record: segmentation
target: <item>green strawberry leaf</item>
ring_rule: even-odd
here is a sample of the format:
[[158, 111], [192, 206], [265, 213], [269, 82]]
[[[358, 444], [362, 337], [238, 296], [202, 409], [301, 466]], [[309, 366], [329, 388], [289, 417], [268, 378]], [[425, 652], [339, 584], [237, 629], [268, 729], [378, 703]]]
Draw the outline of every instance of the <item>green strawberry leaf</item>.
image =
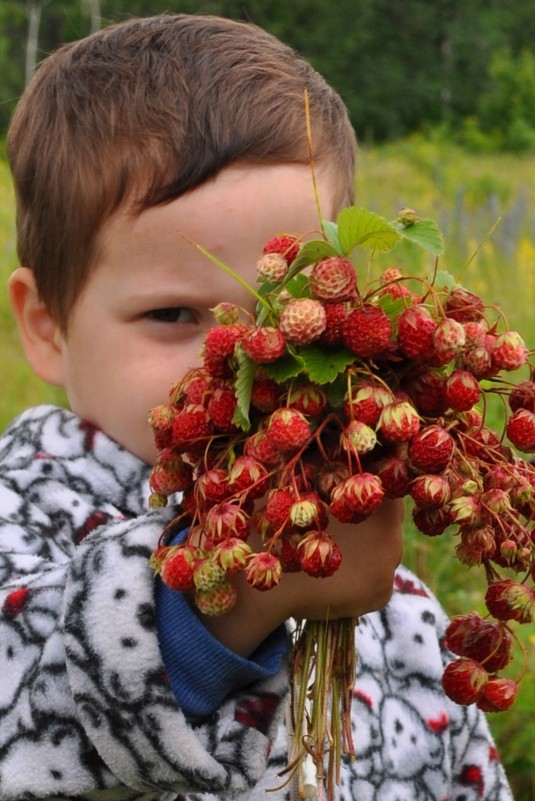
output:
[[312, 296], [309, 287], [308, 277], [301, 273], [292, 278], [286, 283], [284, 284], [284, 288], [293, 298], [308, 297]]
[[347, 377], [344, 373], [340, 373], [329, 386], [325, 388], [329, 404], [334, 409], [340, 408], [344, 403], [347, 395], [348, 387], [348, 382]]
[[292, 263], [289, 271], [287, 280], [308, 266], [313, 264], [326, 257], [340, 255], [338, 250], [331, 244], [324, 240], [312, 240], [304, 244], [295, 260]]
[[428, 218], [419, 220], [409, 225], [404, 225], [398, 221], [394, 221], [389, 224], [399, 233], [399, 235], [403, 238], [419, 246], [427, 252], [435, 256], [439, 256], [443, 254], [444, 250], [444, 243], [441, 231], [434, 221]]
[[337, 376], [345, 370], [355, 360], [355, 356], [347, 349], [331, 350], [316, 344], [312, 344], [301, 348], [299, 354], [303, 361], [308, 378], [313, 382], [319, 384], [324, 384], [333, 382]]
[[262, 371], [270, 378], [278, 383], [282, 383], [291, 378], [298, 376], [304, 369], [304, 364], [300, 356], [288, 352], [275, 361], [262, 365]]
[[339, 255], [343, 255], [338, 234], [338, 226], [335, 222], [328, 220], [322, 220], [322, 226], [326, 239], [336, 250]]
[[238, 368], [236, 373], [235, 386], [235, 391], [237, 402], [233, 417], [232, 422], [243, 430], [248, 431], [251, 425], [249, 415], [252, 388], [257, 369], [257, 364], [245, 354], [241, 348], [237, 346], [235, 351], [235, 355], [238, 362]]
[[376, 214], [365, 209], [352, 206], [342, 210], [338, 218], [338, 236], [341, 249], [344, 255], [350, 255], [354, 248], [360, 245], [370, 250], [389, 251], [399, 239], [400, 235], [388, 221]]
[[440, 289], [445, 289], [449, 291], [453, 290], [457, 285], [457, 281], [453, 275], [446, 270], [438, 270], [435, 275], [433, 281], [435, 288]]

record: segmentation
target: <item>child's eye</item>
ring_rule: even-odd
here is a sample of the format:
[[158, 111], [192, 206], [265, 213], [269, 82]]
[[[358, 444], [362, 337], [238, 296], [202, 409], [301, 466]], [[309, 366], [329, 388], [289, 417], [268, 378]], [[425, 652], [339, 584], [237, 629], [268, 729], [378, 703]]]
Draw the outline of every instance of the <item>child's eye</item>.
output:
[[147, 318], [164, 323], [188, 323], [194, 321], [194, 315], [191, 309], [184, 307], [167, 307], [163, 308], [153, 309], [147, 313]]

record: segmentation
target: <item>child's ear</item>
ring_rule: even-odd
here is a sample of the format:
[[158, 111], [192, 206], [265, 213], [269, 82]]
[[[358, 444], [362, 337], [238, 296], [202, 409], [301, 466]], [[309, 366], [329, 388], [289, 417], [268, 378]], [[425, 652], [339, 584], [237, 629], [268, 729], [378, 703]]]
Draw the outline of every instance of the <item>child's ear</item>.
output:
[[9, 301], [16, 320], [26, 357], [32, 369], [39, 378], [47, 383], [62, 387], [62, 336], [58, 325], [39, 296], [33, 272], [29, 268], [19, 267], [11, 275], [8, 284]]

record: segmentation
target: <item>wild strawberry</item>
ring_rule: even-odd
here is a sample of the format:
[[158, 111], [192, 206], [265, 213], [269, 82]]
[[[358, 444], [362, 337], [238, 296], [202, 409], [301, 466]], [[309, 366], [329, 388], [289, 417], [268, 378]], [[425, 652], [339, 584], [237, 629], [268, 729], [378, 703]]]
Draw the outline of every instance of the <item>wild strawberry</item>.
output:
[[260, 498], [267, 491], [268, 485], [268, 473], [266, 468], [263, 463], [251, 456], [246, 455], [238, 456], [228, 473], [229, 488], [233, 494], [238, 494], [246, 492], [248, 499]]
[[211, 421], [207, 410], [201, 405], [192, 404], [186, 406], [177, 413], [173, 423], [172, 442], [173, 446], [181, 451], [188, 450], [189, 447], [201, 440], [207, 439], [212, 433]]
[[201, 613], [212, 616], [218, 616], [227, 613], [232, 609], [236, 602], [238, 593], [236, 589], [228, 579], [222, 581], [211, 588], [198, 590], [195, 596], [195, 604]]
[[407, 309], [399, 315], [397, 323], [397, 341], [399, 348], [404, 355], [410, 358], [428, 358], [433, 352], [433, 337], [437, 324], [427, 309], [419, 304]]
[[514, 620], [520, 623], [531, 623], [535, 617], [535, 595], [533, 590], [525, 584], [516, 582], [512, 579], [502, 579], [490, 582], [485, 597], [485, 603], [490, 614], [501, 621]]
[[506, 432], [507, 436], [513, 445], [521, 451], [525, 453], [535, 453], [535, 413], [523, 408], [521, 408], [514, 412], [507, 422], [506, 427]]
[[352, 387], [350, 396], [346, 401], [344, 408], [346, 418], [349, 420], [358, 420], [370, 426], [374, 426], [378, 422], [381, 412], [385, 405], [392, 402], [392, 394], [387, 388], [380, 384], [369, 381], [363, 381], [356, 384]]
[[412, 404], [406, 401], [397, 401], [384, 406], [378, 423], [377, 432], [383, 441], [388, 443], [407, 442], [419, 431], [421, 418]]
[[311, 531], [302, 538], [297, 547], [298, 555], [302, 570], [308, 574], [315, 577], [328, 577], [333, 575], [338, 569], [342, 560], [342, 555], [339, 547], [331, 535], [324, 531], [318, 530]]
[[305, 417], [302, 413], [294, 409], [286, 408], [281, 408], [272, 413], [268, 420], [267, 429], [267, 435], [272, 445], [278, 450], [283, 453], [294, 452], [305, 446], [308, 442], [312, 432], [310, 426]]
[[483, 619], [477, 612], [472, 612], [465, 615], [459, 615], [453, 618], [447, 628], [445, 635], [447, 647], [455, 654], [476, 660], [491, 674], [503, 669], [511, 661], [513, 654], [513, 641], [510, 633], [503, 623]]
[[407, 459], [395, 454], [390, 454], [383, 459], [376, 468], [376, 472], [380, 479], [386, 496], [390, 498], [399, 498], [403, 497], [408, 493], [411, 476]]
[[326, 323], [325, 328], [318, 339], [318, 343], [324, 344], [330, 346], [337, 346], [343, 344], [343, 326], [348, 316], [349, 312], [345, 303], [326, 303], [324, 307], [326, 319]]
[[194, 368], [188, 372], [184, 378], [172, 385], [169, 394], [169, 399], [172, 404], [181, 404], [184, 406], [190, 404], [199, 405], [203, 405], [205, 396], [209, 390], [211, 383], [211, 378], [203, 368]]
[[326, 328], [326, 314], [323, 304], [317, 300], [306, 298], [291, 299], [284, 307], [279, 318], [279, 329], [288, 341], [297, 345], [306, 345], [317, 339]]
[[260, 280], [276, 283], [281, 282], [284, 278], [288, 271], [288, 261], [281, 253], [266, 253], [257, 261], [257, 273]]
[[481, 320], [479, 321], [468, 321], [462, 324], [465, 332], [466, 346], [469, 347], [484, 347], [486, 334], [488, 333], [488, 326], [485, 320]]
[[267, 413], [274, 411], [278, 406], [280, 402], [282, 391], [278, 383], [264, 375], [256, 375], [252, 386], [251, 395], [251, 406], [260, 412]]
[[480, 524], [482, 517], [482, 509], [480, 499], [474, 495], [460, 495], [453, 499], [449, 506], [449, 510], [451, 518], [451, 522], [458, 525], [473, 527]]
[[310, 417], [319, 417], [327, 405], [327, 397], [324, 391], [317, 385], [310, 382], [300, 384], [296, 384], [289, 390], [287, 402], [288, 407], [295, 409], [304, 415]]
[[483, 319], [485, 315], [485, 308], [482, 299], [462, 287], [455, 287], [450, 294], [445, 303], [445, 311], [448, 316], [462, 323], [470, 321], [479, 321]]
[[332, 462], [325, 462], [319, 468], [316, 479], [316, 486], [321, 498], [329, 502], [331, 497], [333, 489], [349, 477], [349, 469], [346, 463], [336, 461]]
[[173, 424], [177, 411], [175, 407], [171, 404], [163, 404], [152, 408], [149, 412], [148, 418], [149, 424], [152, 430], [155, 445], [158, 450], [171, 446], [172, 441], [172, 432]]
[[237, 323], [240, 315], [239, 307], [232, 303], [228, 302], [220, 302], [210, 309], [217, 323], [223, 325], [229, 325]]
[[268, 523], [271, 533], [281, 532], [288, 523], [291, 508], [295, 501], [295, 497], [292, 491], [287, 488], [278, 488], [269, 493], [266, 505], [264, 511], [264, 516]]
[[196, 502], [202, 507], [208, 507], [213, 504], [218, 504], [232, 493], [229, 488], [228, 475], [227, 471], [221, 468], [211, 468], [200, 475], [195, 482], [194, 492]]
[[246, 565], [248, 559], [252, 552], [251, 547], [241, 538], [237, 536], [231, 536], [222, 540], [215, 545], [213, 557], [216, 562], [224, 571], [229, 573], [241, 571]]
[[460, 541], [455, 549], [455, 554], [459, 561], [469, 567], [478, 566], [495, 557], [496, 545], [495, 533], [491, 525], [480, 525], [479, 526], [463, 528], [460, 529]]
[[193, 579], [194, 585], [197, 591], [202, 591], [211, 590], [220, 584], [225, 580], [225, 572], [216, 562], [213, 558], [213, 551], [211, 556], [196, 561], [193, 573]]
[[241, 540], [247, 540], [250, 532], [250, 517], [242, 507], [237, 504], [230, 501], [222, 501], [208, 509], [204, 519], [203, 526], [204, 532], [216, 545], [229, 538], [238, 538]]
[[244, 447], [244, 454], [253, 458], [267, 466], [273, 466], [279, 464], [282, 457], [280, 452], [273, 444], [268, 435], [266, 430], [263, 429], [258, 431], [246, 439]]
[[241, 339], [247, 329], [244, 325], [237, 324], [231, 325], [222, 325], [216, 326], [210, 329], [205, 336], [203, 348], [205, 354], [210, 357], [218, 359], [226, 359], [233, 355], [236, 343]]
[[392, 324], [385, 312], [379, 307], [369, 303], [362, 306], [352, 311], [344, 322], [342, 330], [344, 342], [349, 349], [357, 356], [361, 358], [368, 358], [376, 356], [388, 346], [392, 333]]
[[490, 377], [496, 373], [492, 366], [492, 361], [490, 352], [484, 345], [468, 348], [464, 353], [462, 359], [462, 364], [463, 368], [471, 373], [475, 378], [480, 379]]
[[413, 467], [427, 473], [440, 473], [449, 465], [455, 449], [455, 443], [451, 434], [439, 425], [429, 425], [419, 430], [409, 442], [408, 451], [408, 457]]
[[286, 341], [283, 335], [279, 329], [271, 326], [259, 326], [251, 329], [245, 334], [241, 340], [241, 345], [246, 354], [257, 364], [262, 364], [271, 362], [276, 360], [282, 356], [286, 349]]
[[477, 701], [477, 705], [484, 713], [505, 711], [513, 704], [517, 696], [518, 690], [518, 685], [516, 681], [506, 678], [491, 676], [484, 689], [483, 696]]
[[298, 239], [296, 236], [288, 234], [279, 234], [270, 239], [263, 247], [263, 253], [266, 254], [278, 253], [284, 256], [290, 265], [295, 260], [300, 248], [300, 244]]
[[309, 278], [309, 286], [316, 298], [325, 302], [340, 302], [352, 299], [356, 296], [356, 271], [351, 261], [345, 257], [337, 256], [331, 256], [321, 260], [314, 265]]
[[224, 387], [217, 387], [211, 396], [207, 407], [211, 422], [218, 431], [227, 432], [237, 429], [233, 422], [233, 418], [237, 403], [235, 392]]
[[493, 366], [498, 370], [513, 371], [518, 369], [524, 365], [527, 361], [528, 354], [526, 346], [520, 334], [514, 331], [508, 331], [499, 335], [496, 340], [495, 344], [491, 351], [491, 358]]
[[358, 420], [351, 420], [343, 429], [340, 438], [341, 446], [343, 450], [350, 454], [362, 455], [373, 450], [377, 442], [377, 436], [373, 428]]
[[302, 529], [311, 527], [322, 528], [326, 526], [328, 521], [328, 513], [325, 505], [316, 492], [309, 491], [302, 494], [296, 499], [290, 508], [289, 515], [290, 522], [294, 527]]
[[445, 379], [437, 372], [429, 368], [425, 369], [419, 369], [408, 376], [403, 384], [403, 388], [406, 390], [418, 412], [423, 415], [428, 416], [438, 417], [444, 414], [448, 408], [448, 403], [445, 397], [444, 390], [444, 385]]
[[446, 399], [450, 407], [456, 411], [467, 411], [478, 402], [481, 394], [481, 389], [478, 381], [473, 374], [466, 370], [454, 370], [446, 380], [444, 390]]
[[462, 434], [462, 442], [466, 456], [482, 459], [485, 463], [489, 461], [489, 457], [502, 455], [502, 448], [499, 436], [491, 429], [486, 426], [479, 424], [467, 428]]
[[382, 289], [379, 294], [382, 296], [389, 293], [393, 298], [412, 297], [412, 292], [408, 287], [402, 283], [404, 277], [402, 272], [400, 269], [392, 267], [384, 270], [380, 277], [380, 282]]
[[433, 334], [433, 344], [432, 361], [436, 366], [445, 365], [455, 359], [465, 346], [466, 338], [466, 334], [463, 325], [452, 318], [446, 317], [438, 322]]
[[331, 512], [339, 521], [357, 523], [367, 518], [382, 502], [384, 494], [380, 478], [372, 473], [364, 472], [351, 476], [333, 489], [329, 506]]
[[283, 573], [290, 573], [299, 572], [302, 570], [298, 551], [298, 544], [301, 539], [301, 534], [294, 537], [283, 536], [279, 541], [279, 546], [278, 555], [280, 560]]
[[451, 496], [451, 491], [449, 483], [442, 475], [430, 474], [423, 474], [413, 479], [409, 487], [409, 492], [416, 505], [421, 508], [435, 508], [443, 506], [447, 504]]
[[430, 508], [426, 507], [415, 507], [412, 512], [412, 518], [415, 525], [420, 532], [429, 537], [439, 536], [445, 532], [447, 528], [451, 525], [451, 521], [447, 507]]
[[469, 705], [478, 701], [482, 696], [489, 677], [487, 672], [477, 661], [464, 657], [460, 658], [448, 664], [443, 673], [442, 680], [442, 685], [447, 697], [459, 704]]
[[193, 578], [196, 561], [194, 549], [188, 545], [177, 545], [169, 548], [161, 566], [160, 575], [163, 582], [171, 589], [179, 591], [187, 591], [193, 587]]
[[513, 388], [509, 395], [508, 400], [511, 411], [514, 412], [522, 408], [535, 413], [535, 381], [531, 380], [526, 381], [522, 381]]
[[153, 467], [149, 479], [149, 485], [152, 492], [164, 495], [168, 495], [188, 489], [193, 484], [193, 474], [192, 467], [187, 463], [178, 455], [164, 451], [159, 454], [158, 460]]
[[248, 560], [247, 566], [245, 569], [245, 577], [248, 583], [253, 587], [259, 590], [264, 591], [271, 589], [279, 583], [281, 578], [282, 570], [280, 559], [272, 553], [262, 551], [252, 555]]

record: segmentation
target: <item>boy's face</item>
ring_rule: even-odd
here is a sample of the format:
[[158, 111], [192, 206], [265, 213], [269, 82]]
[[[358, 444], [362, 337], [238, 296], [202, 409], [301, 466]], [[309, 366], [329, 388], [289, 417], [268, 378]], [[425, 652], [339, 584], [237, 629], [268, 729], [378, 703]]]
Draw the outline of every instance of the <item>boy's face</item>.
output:
[[[256, 285], [256, 263], [267, 240], [279, 232], [302, 234], [318, 230], [319, 224], [309, 167], [301, 165], [260, 166], [235, 166], [225, 169], [213, 180], [166, 205], [151, 208], [134, 217], [123, 207], [107, 222], [99, 238], [99, 256], [87, 284], [73, 308], [66, 336], [56, 333], [60, 356], [60, 379], [74, 412], [103, 429], [107, 434], [142, 459], [152, 464], [156, 454], [147, 418], [148, 409], [167, 401], [169, 386], [200, 362], [200, 351], [206, 331], [216, 323], [210, 310], [220, 301], [229, 301], [253, 311], [255, 298], [180, 235], [180, 231], [225, 262], [252, 285]], [[317, 175], [322, 216], [331, 219], [338, 211], [334, 206], [336, 188], [333, 176], [322, 171]]]

